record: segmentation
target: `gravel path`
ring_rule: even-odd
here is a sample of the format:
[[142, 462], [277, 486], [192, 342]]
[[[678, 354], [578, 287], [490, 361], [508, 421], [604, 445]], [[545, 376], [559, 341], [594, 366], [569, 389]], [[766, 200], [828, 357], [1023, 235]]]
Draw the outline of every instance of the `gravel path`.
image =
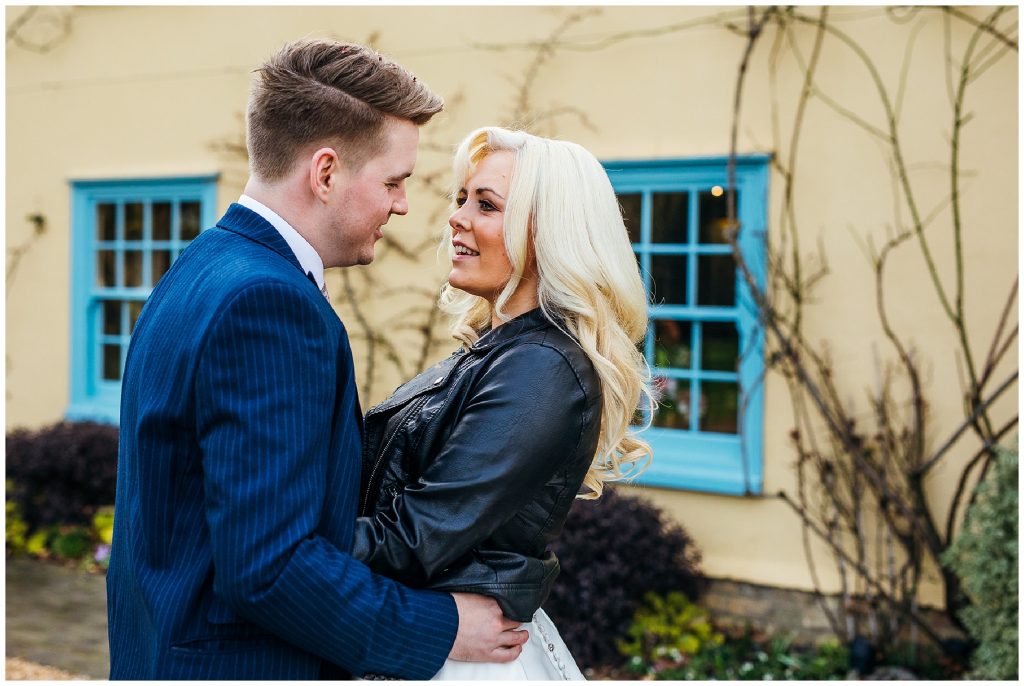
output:
[[91, 678], [84, 675], [74, 674], [56, 668], [44, 666], [18, 657], [7, 657], [6, 662], [6, 680], [87, 680]]
[[[25, 663], [52, 667], [73, 675], [86, 675], [78, 678], [106, 679], [110, 673], [107, 643], [105, 577], [101, 574], [94, 574], [25, 558], [7, 558], [6, 563], [6, 656], [21, 658]], [[7, 662], [8, 678], [51, 678], [47, 677], [19, 677], [11, 675], [12, 665]]]

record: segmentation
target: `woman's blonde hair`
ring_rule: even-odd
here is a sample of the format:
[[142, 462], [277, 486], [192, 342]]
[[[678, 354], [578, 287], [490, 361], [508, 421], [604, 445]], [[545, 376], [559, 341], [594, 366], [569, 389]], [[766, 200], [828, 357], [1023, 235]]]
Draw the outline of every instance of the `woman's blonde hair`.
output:
[[[471, 132], [458, 147], [454, 159], [454, 189], [462, 189], [478, 163], [492, 151], [512, 151], [514, 159], [504, 218], [504, 243], [513, 269], [509, 279], [493, 305], [497, 318], [508, 321], [502, 309], [523, 280], [531, 247], [536, 260], [539, 303], [546, 316], [577, 340], [591, 361], [601, 381], [602, 397], [601, 427], [597, 450], [583, 484], [591, 492], [581, 497], [599, 498], [604, 482], [636, 476], [650, 463], [652, 449], [629, 428], [642, 400], [651, 407], [650, 369], [636, 346], [645, 338], [648, 322], [647, 299], [615, 193], [600, 162], [582, 146], [497, 127], [484, 127]], [[457, 289], [446, 283], [440, 295], [440, 307], [452, 316], [451, 334], [468, 348], [492, 320], [492, 305], [485, 299]], [[441, 246], [453, 251], [450, 236], [446, 235]]]

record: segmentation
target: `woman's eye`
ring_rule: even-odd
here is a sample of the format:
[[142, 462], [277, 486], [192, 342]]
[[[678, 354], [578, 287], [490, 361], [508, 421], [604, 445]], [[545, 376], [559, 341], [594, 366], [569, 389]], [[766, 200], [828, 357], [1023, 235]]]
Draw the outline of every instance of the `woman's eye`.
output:
[[466, 200], [466, 197], [462, 196], [460, 196], [455, 198], [455, 203], [457, 207], [461, 207], [465, 204]]
[[494, 205], [489, 202], [485, 200], [480, 200], [480, 208], [484, 211], [494, 211], [497, 209]]

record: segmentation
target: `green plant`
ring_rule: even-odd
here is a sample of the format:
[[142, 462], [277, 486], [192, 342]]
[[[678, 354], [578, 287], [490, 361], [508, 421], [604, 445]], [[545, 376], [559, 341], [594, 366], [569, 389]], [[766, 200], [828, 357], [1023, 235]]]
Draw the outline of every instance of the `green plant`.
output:
[[711, 645], [684, 660], [681, 664], [651, 672], [656, 680], [842, 680], [847, 673], [848, 655], [846, 648], [837, 641], [831, 640], [814, 647], [802, 647], [794, 645], [792, 635], [779, 634], [769, 638], [757, 634], [748, 626], [741, 634], [730, 637], [719, 645]]
[[118, 445], [118, 429], [113, 426], [88, 422], [59, 422], [36, 430], [16, 429], [6, 435], [6, 475], [11, 481], [7, 499], [15, 501], [31, 532], [52, 525], [88, 525], [97, 508], [114, 502]]
[[[6, 551], [8, 555], [23, 552], [26, 548], [28, 528], [17, 507], [17, 503], [7, 498], [5, 505], [5, 533]], [[6, 490], [8, 494], [13, 488], [9, 478], [6, 482]]]
[[571, 510], [559, 539], [551, 545], [561, 564], [561, 573], [544, 606], [581, 668], [619, 667], [616, 640], [626, 635], [646, 592], [664, 594], [677, 591], [696, 601], [705, 584], [699, 569], [699, 554], [692, 540], [683, 528], [646, 500], [628, 495], [615, 488], [607, 488], [599, 500], [577, 500]]
[[848, 669], [849, 659], [849, 650], [836, 639], [829, 639], [817, 645], [815, 649], [807, 656], [799, 672], [799, 678], [806, 680], [826, 680], [843, 678]]
[[1013, 680], [1018, 677], [1018, 529], [1018, 450], [1000, 449], [988, 474], [978, 485], [977, 498], [967, 512], [961, 531], [943, 559], [944, 563], [955, 572], [961, 581], [963, 591], [971, 603], [961, 613], [961, 619], [979, 644], [971, 660], [974, 678]]
[[93, 539], [90, 531], [82, 527], [69, 527], [61, 530], [49, 541], [49, 549], [56, 557], [73, 560], [79, 560], [93, 549]]
[[946, 680], [962, 676], [963, 668], [954, 660], [944, 655], [940, 649], [929, 643], [913, 643], [906, 641], [900, 641], [881, 649], [877, 666], [896, 666], [906, 668], [924, 680]]
[[93, 517], [92, 524], [95, 535], [101, 543], [108, 545], [112, 545], [113, 532], [114, 510], [113, 506], [107, 506], [99, 509]]
[[45, 557], [49, 555], [49, 545], [51, 541], [57, 534], [57, 526], [49, 526], [33, 532], [27, 537], [25, 549], [28, 554], [35, 556]]
[[693, 655], [709, 646], [720, 645], [724, 640], [723, 635], [715, 631], [705, 610], [696, 605], [679, 592], [674, 591], [663, 596], [652, 593], [645, 594], [644, 603], [637, 611], [627, 633], [630, 640], [618, 640], [619, 653], [634, 659], [630, 662], [635, 665], [645, 663], [655, 665], [659, 662], [679, 663], [687, 656]]

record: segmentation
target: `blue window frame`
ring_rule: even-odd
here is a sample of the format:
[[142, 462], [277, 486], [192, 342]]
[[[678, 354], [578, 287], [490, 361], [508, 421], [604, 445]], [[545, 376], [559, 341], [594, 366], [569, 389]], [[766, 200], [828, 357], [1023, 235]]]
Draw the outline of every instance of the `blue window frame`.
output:
[[[643, 351], [651, 367], [658, 401], [650, 427], [642, 434], [655, 451], [652, 465], [638, 480], [642, 484], [736, 495], [760, 494], [762, 488], [763, 384], [763, 336], [748, 285], [737, 270], [727, 235], [727, 157], [661, 160], [611, 161], [603, 163], [623, 208], [626, 225], [651, 300], [649, 328]], [[766, 267], [765, 240], [767, 209], [768, 155], [742, 156], [736, 165], [736, 215], [740, 223], [739, 247], [759, 287], [763, 287]]]
[[138, 179], [107, 181], [72, 181], [71, 319], [70, 404], [65, 415], [70, 419], [87, 419], [114, 423], [118, 422], [122, 372], [132, 329], [154, 285], [193, 238], [215, 222], [216, 176], [163, 179]]

